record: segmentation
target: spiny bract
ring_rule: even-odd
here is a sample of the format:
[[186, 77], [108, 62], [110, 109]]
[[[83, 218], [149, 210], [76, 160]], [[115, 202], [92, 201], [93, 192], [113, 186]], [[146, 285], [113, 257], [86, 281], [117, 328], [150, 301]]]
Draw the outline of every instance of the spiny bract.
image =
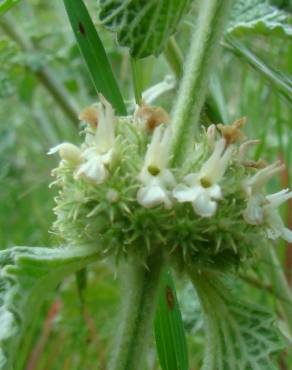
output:
[[255, 247], [266, 237], [274, 239], [280, 237], [292, 241], [292, 232], [285, 228], [276, 208], [292, 195], [288, 189], [272, 195], [265, 195], [264, 184], [283, 168], [279, 163], [268, 166], [261, 161], [255, 162], [246, 159], [247, 150], [258, 140], [246, 140], [240, 129], [245, 119], [238, 120], [229, 126], [212, 125], [201, 133], [200, 142], [194, 142], [189, 155], [180, 168], [171, 168], [171, 126], [159, 121], [159, 116], [166, 121], [166, 113], [157, 115], [157, 108], [153, 108], [153, 116], [150, 108], [140, 107], [132, 117], [116, 117], [110, 104], [101, 98], [101, 102], [83, 111], [80, 117], [87, 123], [84, 133], [85, 139], [80, 148], [70, 143], [63, 143], [52, 149], [49, 153], [59, 152], [61, 159], [59, 166], [53, 171], [59, 191], [56, 201], [55, 213], [57, 218], [52, 229], [67, 243], [81, 247], [85, 245], [100, 249], [103, 254], [118, 257], [133, 254], [144, 260], [159, 248], [181, 267], [186, 265], [199, 269], [205, 268], [224, 269], [240, 266], [254, 256]]

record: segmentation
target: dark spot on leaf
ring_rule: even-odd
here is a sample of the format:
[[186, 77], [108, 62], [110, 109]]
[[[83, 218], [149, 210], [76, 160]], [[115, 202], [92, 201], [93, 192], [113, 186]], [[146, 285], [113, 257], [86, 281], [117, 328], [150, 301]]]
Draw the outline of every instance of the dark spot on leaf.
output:
[[83, 35], [85, 35], [86, 34], [85, 29], [82, 23], [80, 21], [78, 25], [80, 33]]
[[166, 292], [166, 298], [167, 304], [170, 310], [172, 310], [174, 306], [175, 302], [175, 298], [171, 288], [167, 286], [166, 289], [165, 294]]

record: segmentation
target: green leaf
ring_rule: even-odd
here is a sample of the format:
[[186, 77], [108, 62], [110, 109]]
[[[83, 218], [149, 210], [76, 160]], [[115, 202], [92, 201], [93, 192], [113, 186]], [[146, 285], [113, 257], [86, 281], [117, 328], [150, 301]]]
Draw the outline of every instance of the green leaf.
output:
[[271, 313], [265, 309], [256, 305], [241, 301], [219, 280], [218, 276], [211, 276], [211, 274], [204, 273], [191, 276], [199, 297], [204, 311], [206, 336], [206, 348], [203, 366], [203, 370], [277, 370], [269, 356], [279, 351], [285, 347], [285, 342], [275, 323], [275, 319]]
[[163, 276], [161, 284], [159, 301], [155, 319], [155, 330], [156, 346], [161, 368], [164, 370], [188, 370], [188, 358], [186, 341], [182, 318], [176, 294], [174, 282], [170, 272], [167, 268]]
[[14, 6], [21, 0], [0, 0], [0, 16], [1, 16]]
[[99, 17], [102, 24], [111, 31], [117, 32], [118, 40], [120, 45], [129, 47], [131, 55], [135, 58], [142, 58], [151, 55], [158, 56], [163, 50], [170, 36], [174, 34], [183, 16], [189, 8], [192, 0], [146, 0], [99, 0]]
[[64, 0], [64, 2], [69, 19], [80, 49], [88, 68], [94, 85], [98, 92], [103, 94], [106, 99], [111, 103], [119, 115], [125, 115], [127, 114], [125, 105], [116, 80], [114, 76], [108, 59], [105, 50], [92, 21], [83, 0]]
[[61, 248], [55, 249], [35, 247], [16, 247], [6, 250], [0, 251], [0, 362], [0, 370], [13, 369], [13, 363], [17, 356], [19, 343], [28, 326], [37, 314], [41, 304], [47, 296], [67, 275], [79, 270], [88, 264], [98, 258], [96, 251], [79, 248]]
[[273, 35], [283, 37], [292, 37], [292, 17], [286, 12], [277, 8], [277, 7], [270, 5], [269, 0], [237, 0], [234, 4], [228, 29], [228, 32], [238, 36], [248, 34], [248, 33], [255, 34]]

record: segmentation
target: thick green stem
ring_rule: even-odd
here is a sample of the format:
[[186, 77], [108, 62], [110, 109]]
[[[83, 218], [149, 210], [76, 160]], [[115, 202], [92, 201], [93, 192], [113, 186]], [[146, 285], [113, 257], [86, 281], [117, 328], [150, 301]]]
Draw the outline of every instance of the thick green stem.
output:
[[[205, 104], [201, 115], [205, 125], [208, 126], [209, 124], [217, 122], [217, 123], [221, 122], [225, 123], [227, 122], [226, 113], [223, 108], [219, 103], [218, 98], [218, 94], [215, 93], [215, 87], [214, 83], [211, 82], [208, 95], [206, 98]], [[167, 61], [172, 70], [175, 75], [177, 80], [179, 81], [182, 75], [183, 71], [183, 55], [179, 46], [173, 36], [169, 41], [165, 50], [164, 54]]]
[[176, 164], [183, 160], [185, 152], [190, 141], [194, 136], [195, 131], [199, 124], [200, 114], [206, 95], [208, 84], [210, 74], [213, 66], [216, 62], [216, 56], [226, 20], [232, 2], [229, 0], [206, 0], [201, 3], [197, 23], [197, 27], [193, 35], [189, 52], [186, 60], [183, 77], [178, 95], [173, 111], [172, 118], [173, 138], [172, 147], [173, 163]]
[[149, 343], [149, 340], [153, 325], [153, 321], [159, 290], [159, 285], [163, 264], [163, 259], [160, 254], [156, 254], [147, 259], [147, 268], [138, 261], [134, 260], [128, 262], [127, 269], [124, 274], [124, 278], [126, 283], [126, 287], [123, 299], [124, 304], [120, 324], [120, 329], [115, 346], [115, 352], [111, 360], [110, 370], [132, 370], [143, 369], [145, 351]]
[[[204, 321], [206, 337], [205, 352], [202, 370], [213, 370], [217, 369], [216, 363], [217, 361], [216, 355], [217, 355], [218, 344], [221, 340], [220, 335], [220, 329], [218, 325], [219, 320], [217, 314], [221, 312], [223, 303], [215, 290], [210, 283], [208, 274], [202, 274], [202, 275], [190, 270], [189, 272], [189, 276], [197, 293], [204, 312]], [[224, 306], [223, 309], [224, 312]]]
[[[68, 118], [76, 124], [78, 121], [78, 114], [79, 110], [77, 106], [76, 106], [67, 92], [57, 79], [54, 76], [52, 71], [47, 67], [36, 69], [28, 66], [31, 72], [35, 74], [38, 79], [47, 90], [53, 98], [54, 100]], [[1, 20], [0, 25], [4, 32], [20, 46], [25, 52], [30, 53], [38, 53], [31, 41], [24, 36], [10, 17], [3, 17]]]

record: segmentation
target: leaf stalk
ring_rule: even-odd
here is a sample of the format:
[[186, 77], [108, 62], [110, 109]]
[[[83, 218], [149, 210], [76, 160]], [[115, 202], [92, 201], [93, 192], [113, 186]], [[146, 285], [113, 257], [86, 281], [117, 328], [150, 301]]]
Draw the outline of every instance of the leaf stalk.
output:
[[226, 22], [228, 11], [231, 5], [231, 0], [207, 0], [201, 3], [199, 11], [196, 29], [192, 37], [190, 48], [188, 54], [184, 68], [184, 72], [177, 98], [172, 114], [172, 122], [173, 136], [171, 153], [173, 157], [173, 166], [182, 162], [185, 152], [198, 128], [201, 110], [204, 103], [207, 91], [210, 74], [216, 61], [216, 57], [224, 27]]
[[124, 279], [126, 283], [125, 293], [122, 297], [124, 305], [120, 322], [120, 331], [116, 339], [115, 349], [110, 366], [110, 370], [135, 370], [143, 368], [145, 354], [152, 329], [153, 321], [160, 284], [159, 285], [163, 266], [163, 259], [160, 253], [147, 258], [147, 268], [135, 259], [128, 261], [124, 275]]

